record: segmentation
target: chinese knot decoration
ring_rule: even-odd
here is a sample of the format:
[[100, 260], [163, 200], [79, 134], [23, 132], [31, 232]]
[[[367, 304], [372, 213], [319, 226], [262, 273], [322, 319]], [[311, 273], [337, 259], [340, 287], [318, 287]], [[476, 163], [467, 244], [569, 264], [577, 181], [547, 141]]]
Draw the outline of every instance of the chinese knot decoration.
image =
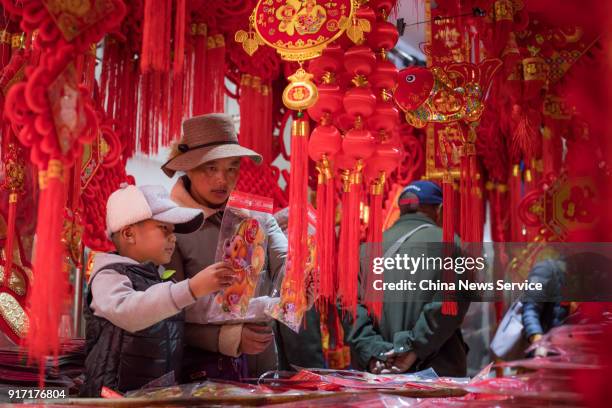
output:
[[[27, 342], [30, 358], [36, 360], [44, 370], [44, 358], [49, 354], [57, 355], [59, 345], [58, 328], [65, 295], [68, 290], [68, 276], [63, 266], [64, 252], [61, 239], [64, 226], [64, 210], [68, 195], [68, 170], [81, 155], [84, 144], [89, 143], [97, 134], [98, 122], [88, 90], [80, 84], [83, 73], [79, 60], [108, 32], [116, 28], [125, 14], [125, 6], [121, 0], [96, 0], [88, 2], [66, 2], [55, 0], [29, 0], [17, 2], [22, 14], [21, 27], [28, 35], [34, 50], [41, 52], [39, 60], [32, 59], [25, 71], [26, 81], [13, 86], [6, 97], [5, 112], [20, 142], [30, 149], [30, 160], [38, 167], [40, 194], [38, 209], [38, 223], [36, 233], [38, 243], [34, 261], [34, 283], [29, 300], [31, 317]], [[17, 8], [11, 1], [10, 8]]]

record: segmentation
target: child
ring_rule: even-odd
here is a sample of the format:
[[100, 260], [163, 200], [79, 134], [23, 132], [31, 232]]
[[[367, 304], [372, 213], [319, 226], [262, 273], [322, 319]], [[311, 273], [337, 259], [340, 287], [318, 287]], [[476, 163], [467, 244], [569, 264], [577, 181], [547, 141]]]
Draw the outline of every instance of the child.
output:
[[124, 185], [108, 197], [106, 219], [107, 233], [115, 245], [117, 253], [99, 254], [95, 257], [85, 308], [87, 353], [85, 364], [85, 380], [80, 392], [82, 396], [98, 397], [103, 386], [121, 392], [137, 389], [157, 378], [173, 372], [178, 381], [183, 349], [183, 308], [192, 304], [201, 297], [231, 285], [233, 281], [233, 270], [225, 263], [215, 263], [202, 270], [191, 278], [177, 283], [161, 280], [162, 265], [169, 262], [174, 251], [176, 239], [174, 233], [190, 233], [200, 228], [203, 221], [203, 211], [178, 207], [162, 186], [146, 186], [140, 187]]

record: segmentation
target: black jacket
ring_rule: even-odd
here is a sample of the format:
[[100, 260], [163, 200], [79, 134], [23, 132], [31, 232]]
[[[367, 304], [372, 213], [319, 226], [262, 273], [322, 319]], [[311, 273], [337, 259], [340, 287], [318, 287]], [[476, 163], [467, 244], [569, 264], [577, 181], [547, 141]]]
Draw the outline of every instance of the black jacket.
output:
[[[94, 315], [90, 306], [92, 299], [91, 291], [88, 291], [84, 312], [86, 323], [86, 339], [87, 355], [85, 363], [85, 380], [80, 392], [81, 396], [99, 397], [102, 386], [122, 392], [137, 389], [157, 378], [174, 371], [175, 379], [180, 379], [180, 364], [182, 359], [183, 347], [184, 313], [182, 312], [142, 330], [132, 333], [113, 325], [110, 321]], [[117, 263], [105, 267], [105, 269], [112, 269], [128, 277], [132, 283], [134, 290], [143, 291], [162, 281], [154, 264], [125, 264]]]

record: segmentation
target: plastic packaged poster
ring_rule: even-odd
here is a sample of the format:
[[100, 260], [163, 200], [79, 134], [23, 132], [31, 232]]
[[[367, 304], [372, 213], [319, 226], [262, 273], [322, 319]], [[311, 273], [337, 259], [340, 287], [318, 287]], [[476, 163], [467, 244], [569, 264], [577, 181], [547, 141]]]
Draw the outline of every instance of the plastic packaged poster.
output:
[[215, 258], [216, 262], [224, 261], [231, 265], [236, 275], [236, 282], [218, 294], [216, 300], [225, 316], [221, 320], [228, 320], [246, 317], [250, 300], [254, 297], [266, 259], [267, 247], [267, 237], [265, 226], [273, 211], [273, 199], [240, 192], [234, 192], [229, 198], [221, 225], [219, 239]]
[[[296, 284], [286, 276], [283, 280], [281, 289], [280, 302], [272, 306], [269, 314], [273, 318], [289, 327], [295, 332], [299, 332], [304, 314], [308, 307], [307, 300], [305, 292], [299, 293], [295, 290]], [[308, 250], [308, 256], [303, 274], [305, 281], [309, 280], [309, 277], [318, 276], [318, 270], [316, 260], [316, 212], [312, 205], [308, 204], [307, 212], [308, 216], [308, 234], [307, 238]], [[306, 290], [306, 281], [302, 286]]]

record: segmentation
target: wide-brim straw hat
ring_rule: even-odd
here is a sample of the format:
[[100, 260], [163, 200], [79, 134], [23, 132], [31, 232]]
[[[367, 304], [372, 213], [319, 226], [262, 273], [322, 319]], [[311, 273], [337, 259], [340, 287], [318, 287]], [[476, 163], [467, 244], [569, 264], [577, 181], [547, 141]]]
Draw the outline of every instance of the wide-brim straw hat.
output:
[[183, 135], [180, 141], [173, 148], [168, 161], [161, 168], [167, 176], [172, 177], [176, 171], [187, 171], [197, 167], [201, 164], [215, 160], [232, 157], [248, 157], [258, 164], [262, 163], [262, 156], [250, 149], [239, 145], [237, 134], [232, 118], [228, 115], [219, 113], [211, 113], [187, 119], [183, 122]]

